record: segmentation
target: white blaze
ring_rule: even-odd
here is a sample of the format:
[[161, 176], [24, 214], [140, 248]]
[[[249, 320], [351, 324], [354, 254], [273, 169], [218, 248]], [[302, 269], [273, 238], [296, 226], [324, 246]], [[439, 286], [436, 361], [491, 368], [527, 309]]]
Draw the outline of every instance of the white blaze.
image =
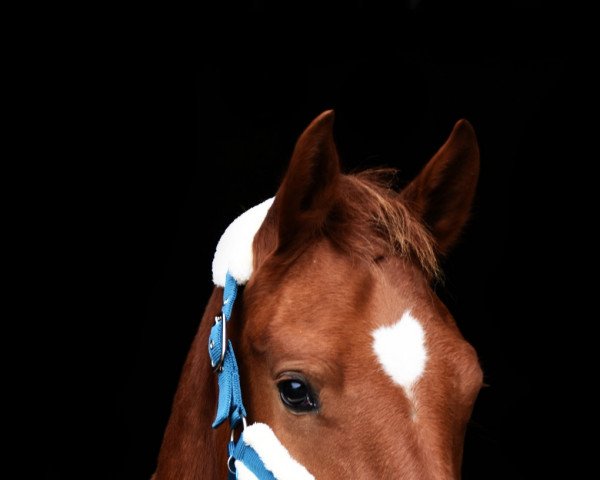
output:
[[427, 358], [427, 353], [425, 343], [425, 333], [420, 323], [412, 315], [408, 309], [394, 325], [378, 327], [373, 333], [373, 348], [383, 369], [392, 380], [403, 388], [408, 396], [412, 398], [411, 388], [423, 374]]

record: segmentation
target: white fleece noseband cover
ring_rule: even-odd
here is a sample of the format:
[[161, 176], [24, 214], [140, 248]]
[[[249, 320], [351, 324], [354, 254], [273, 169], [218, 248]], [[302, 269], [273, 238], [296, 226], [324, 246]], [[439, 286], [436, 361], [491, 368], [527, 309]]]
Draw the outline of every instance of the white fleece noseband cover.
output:
[[[217, 244], [212, 266], [213, 281], [216, 286], [225, 287], [227, 272], [235, 279], [238, 285], [246, 284], [253, 272], [253, 254], [252, 250], [254, 237], [262, 224], [273, 201], [273, 197], [246, 211], [232, 222], [227, 228]], [[271, 471], [277, 480], [314, 480], [314, 476], [309, 473], [305, 467], [292, 458], [288, 451], [281, 443], [268, 425], [261, 423], [254, 423], [244, 429], [241, 439], [257, 453], [266, 468]], [[237, 479], [242, 480], [259, 480], [239, 459], [235, 461]]]
[[[273, 473], [276, 479], [281, 480], [314, 480], [314, 476], [309, 473], [305, 467], [292, 458], [287, 450], [280, 442], [268, 425], [261, 423], [255, 423], [244, 429], [242, 440], [256, 451], [266, 468]], [[257, 480], [257, 478], [241, 461], [236, 460], [235, 463], [238, 480]]]

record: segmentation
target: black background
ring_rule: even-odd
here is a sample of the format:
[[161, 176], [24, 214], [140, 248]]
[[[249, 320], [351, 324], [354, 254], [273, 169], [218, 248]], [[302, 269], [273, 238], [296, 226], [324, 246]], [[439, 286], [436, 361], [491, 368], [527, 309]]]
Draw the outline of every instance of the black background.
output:
[[[520, 8], [479, 12], [469, 1], [439, 13], [434, 2], [423, 2], [415, 9], [366, 8], [362, 2], [339, 3], [331, 21], [311, 2], [275, 21], [268, 17], [278, 9], [267, 2], [255, 2], [253, 8], [190, 15], [173, 11], [138, 12], [109, 16], [79, 43], [87, 27], [83, 23], [74, 34], [60, 34], [57, 49], [45, 48], [49, 61], [39, 70], [45, 103], [38, 104], [43, 146], [54, 158], [36, 169], [34, 236], [41, 274], [37, 276], [45, 309], [35, 340], [42, 354], [35, 368], [42, 381], [41, 435], [37, 436], [47, 478], [147, 478], [152, 473], [181, 367], [211, 289], [211, 260], [217, 240], [229, 222], [244, 210], [275, 193], [297, 137], [312, 118], [329, 107], [336, 110], [335, 136], [346, 172], [378, 165], [400, 168], [400, 185], [413, 177], [447, 137], [455, 121], [465, 117], [474, 125], [481, 146], [482, 173], [472, 219], [461, 242], [444, 263], [446, 282], [436, 289], [481, 357], [487, 385], [480, 394], [466, 440], [463, 479], [535, 478], [565, 446], [552, 435], [569, 422], [560, 413], [556, 378], [567, 374], [556, 344], [570, 341], [557, 326], [573, 303], [570, 296], [580, 255], [565, 253], [574, 233], [568, 212], [587, 156], [578, 152], [584, 126], [577, 112], [587, 103], [586, 85], [576, 55], [582, 49], [566, 30], [568, 21], [560, 12], [548, 12], [533, 1]], [[288, 15], [310, 14], [321, 23], [292, 27]]]

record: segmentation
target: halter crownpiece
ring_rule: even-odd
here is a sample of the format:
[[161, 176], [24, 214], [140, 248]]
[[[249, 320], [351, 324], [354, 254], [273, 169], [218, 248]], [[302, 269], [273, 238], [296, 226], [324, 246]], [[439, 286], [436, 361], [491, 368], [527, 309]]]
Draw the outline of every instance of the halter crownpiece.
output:
[[[314, 480], [313, 476], [303, 466], [293, 459], [268, 425], [259, 422], [246, 427], [246, 411], [243, 403], [238, 366], [231, 341], [227, 337], [227, 324], [231, 318], [238, 288], [246, 283], [252, 274], [253, 266], [252, 244], [255, 236], [275, 198], [271, 198], [245, 212], [230, 224], [218, 242], [212, 266], [214, 284], [223, 288], [223, 302], [221, 314], [215, 318], [215, 322], [211, 329], [208, 348], [211, 364], [218, 376], [219, 392], [217, 411], [212, 427], [216, 428], [229, 419], [232, 434], [228, 447], [228, 457], [229, 480]], [[235, 442], [233, 432], [241, 424], [244, 429], [237, 442]]]

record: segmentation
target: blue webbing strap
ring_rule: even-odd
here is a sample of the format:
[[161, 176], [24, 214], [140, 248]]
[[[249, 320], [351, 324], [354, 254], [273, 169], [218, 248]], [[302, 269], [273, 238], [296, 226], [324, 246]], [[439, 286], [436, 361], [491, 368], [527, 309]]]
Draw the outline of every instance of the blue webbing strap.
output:
[[272, 472], [267, 469], [255, 450], [243, 441], [243, 432], [232, 453], [230, 449], [230, 456], [242, 462], [246, 468], [248, 468], [259, 480], [276, 480]]
[[[216, 428], [229, 418], [231, 429], [235, 428], [247, 413], [243, 404], [238, 367], [231, 342], [225, 338], [227, 342], [224, 356], [218, 374], [219, 394], [217, 412], [212, 428]], [[238, 285], [234, 278], [228, 272], [224, 289], [224, 298], [222, 310], [222, 318], [216, 321], [211, 330], [209, 341], [209, 354], [213, 365], [218, 365], [221, 359], [223, 340], [223, 331], [230, 319], [237, 292]]]
[[[209, 342], [209, 355], [213, 366], [221, 365], [217, 370], [218, 377], [219, 393], [217, 411], [212, 427], [216, 428], [229, 418], [231, 430], [235, 429], [247, 415], [242, 399], [239, 371], [232, 344], [227, 338], [226, 332], [237, 294], [238, 285], [235, 279], [227, 272], [223, 297], [222, 317], [217, 317], [210, 333]], [[276, 480], [272, 473], [268, 470], [254, 449], [243, 442], [243, 432], [237, 443], [231, 441], [228, 446], [229, 460], [239, 460], [260, 480]], [[232, 466], [228, 464], [229, 469], [229, 480], [235, 480], [238, 476], [230, 470]], [[222, 359], [224, 339], [226, 343], [225, 351]]]
[[214, 421], [211, 427], [216, 428], [229, 418], [231, 429], [235, 428], [246, 414], [245, 408], [243, 404], [240, 383], [238, 368], [231, 341], [228, 341], [227, 348], [221, 371], [218, 376], [219, 394], [217, 413]]

